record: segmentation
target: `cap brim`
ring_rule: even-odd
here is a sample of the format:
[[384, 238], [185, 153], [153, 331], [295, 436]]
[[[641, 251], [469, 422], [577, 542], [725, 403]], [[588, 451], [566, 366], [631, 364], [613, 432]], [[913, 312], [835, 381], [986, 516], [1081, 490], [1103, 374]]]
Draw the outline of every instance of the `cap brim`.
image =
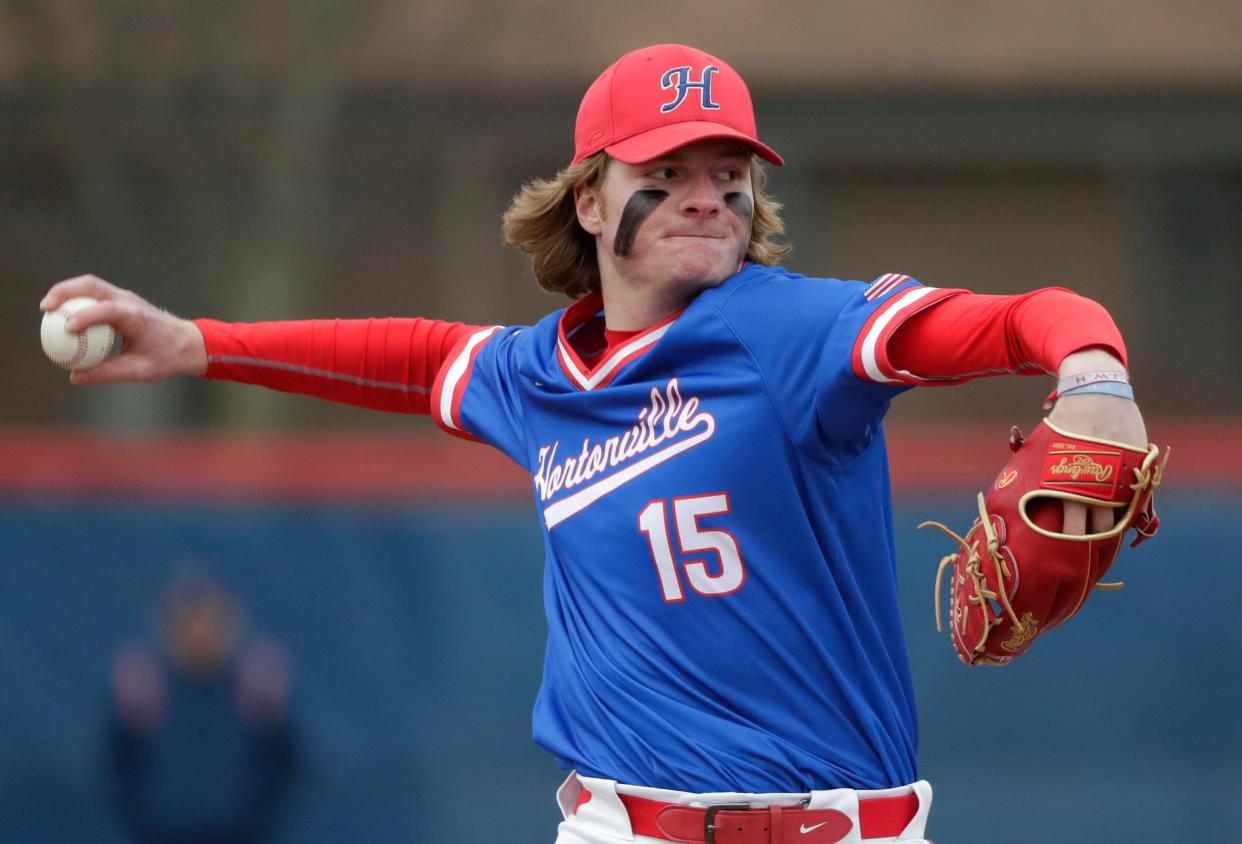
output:
[[626, 164], [639, 164], [659, 157], [687, 144], [702, 140], [722, 138], [738, 140], [751, 147], [758, 156], [777, 166], [782, 166], [785, 162], [774, 150], [736, 129], [722, 124], [705, 121], [690, 121], [659, 126], [604, 148], [609, 155]]

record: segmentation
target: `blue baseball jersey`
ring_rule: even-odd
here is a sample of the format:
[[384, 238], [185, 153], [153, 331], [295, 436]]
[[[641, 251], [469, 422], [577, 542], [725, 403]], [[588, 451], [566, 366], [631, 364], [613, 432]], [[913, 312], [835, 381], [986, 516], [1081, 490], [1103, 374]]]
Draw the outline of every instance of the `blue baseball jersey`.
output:
[[881, 421], [892, 397], [909, 385], [882, 366], [884, 338], [906, 317], [956, 291], [939, 291], [897, 274], [864, 283], [805, 277], [749, 263], [731, 278], [699, 295], [680, 313], [636, 335], [590, 367], [575, 353], [570, 337], [602, 309], [596, 293], [530, 327], [491, 328], [471, 335], [443, 367], [432, 394], [433, 414], [448, 431], [491, 444], [530, 471], [546, 549], [545, 604], [549, 633], [543, 679], [533, 714], [534, 739], [569, 769], [622, 782], [688, 791], [800, 792], [833, 787], [885, 788], [916, 781], [917, 721], [898, 605], [887, 461]]

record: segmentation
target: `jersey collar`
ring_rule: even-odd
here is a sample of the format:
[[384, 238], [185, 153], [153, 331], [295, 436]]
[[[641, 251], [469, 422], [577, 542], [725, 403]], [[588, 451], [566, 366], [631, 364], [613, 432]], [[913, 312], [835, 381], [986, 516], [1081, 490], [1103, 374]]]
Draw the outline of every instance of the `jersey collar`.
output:
[[586, 366], [569, 341], [575, 332], [602, 312], [602, 294], [594, 292], [577, 301], [563, 312], [558, 325], [557, 355], [561, 368], [572, 383], [581, 390], [590, 391], [607, 385], [624, 367], [644, 354], [666, 333], [682, 311], [677, 312], [641, 331], [598, 361], [594, 367]]

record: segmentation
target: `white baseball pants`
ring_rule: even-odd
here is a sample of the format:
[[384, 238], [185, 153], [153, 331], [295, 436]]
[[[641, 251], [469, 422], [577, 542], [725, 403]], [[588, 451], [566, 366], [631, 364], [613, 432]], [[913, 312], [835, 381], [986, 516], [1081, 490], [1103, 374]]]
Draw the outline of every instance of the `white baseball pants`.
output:
[[[712, 804], [748, 802], [755, 808], [772, 805], [795, 806], [809, 798], [808, 809], [834, 809], [847, 815], [854, 822], [853, 829], [839, 844], [868, 844], [884, 842], [902, 842], [906, 844], [931, 844], [923, 836], [932, 800], [932, 790], [929, 783], [922, 781], [898, 788], [879, 791], [844, 789], [813, 791], [808, 794], [690, 793], [622, 784], [610, 780], [582, 777], [575, 772], [568, 777], [557, 791], [557, 802], [565, 819], [558, 827], [557, 844], [618, 844], [625, 841], [634, 844], [668, 844], [664, 840], [633, 833], [627, 811], [616, 795], [626, 794], [664, 802], [702, 807]], [[916, 814], [898, 837], [864, 838], [859, 835], [858, 804], [859, 798], [900, 796], [911, 793], [918, 795], [920, 805]], [[591, 800], [575, 811], [575, 807], [584, 788], [590, 792]]]

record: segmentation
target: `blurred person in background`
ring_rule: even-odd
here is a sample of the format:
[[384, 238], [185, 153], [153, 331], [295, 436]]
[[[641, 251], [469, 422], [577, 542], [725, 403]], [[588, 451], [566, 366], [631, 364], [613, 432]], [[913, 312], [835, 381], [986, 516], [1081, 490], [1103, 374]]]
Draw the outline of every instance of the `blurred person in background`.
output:
[[110, 796], [122, 824], [134, 841], [150, 844], [249, 844], [270, 840], [279, 812], [296, 772], [297, 756], [289, 715], [290, 665], [283, 647], [268, 638], [245, 639], [241, 611], [236, 601], [220, 584], [198, 572], [185, 571], [173, 580], [160, 611], [159, 647], [127, 642], [116, 654], [107, 764]]

